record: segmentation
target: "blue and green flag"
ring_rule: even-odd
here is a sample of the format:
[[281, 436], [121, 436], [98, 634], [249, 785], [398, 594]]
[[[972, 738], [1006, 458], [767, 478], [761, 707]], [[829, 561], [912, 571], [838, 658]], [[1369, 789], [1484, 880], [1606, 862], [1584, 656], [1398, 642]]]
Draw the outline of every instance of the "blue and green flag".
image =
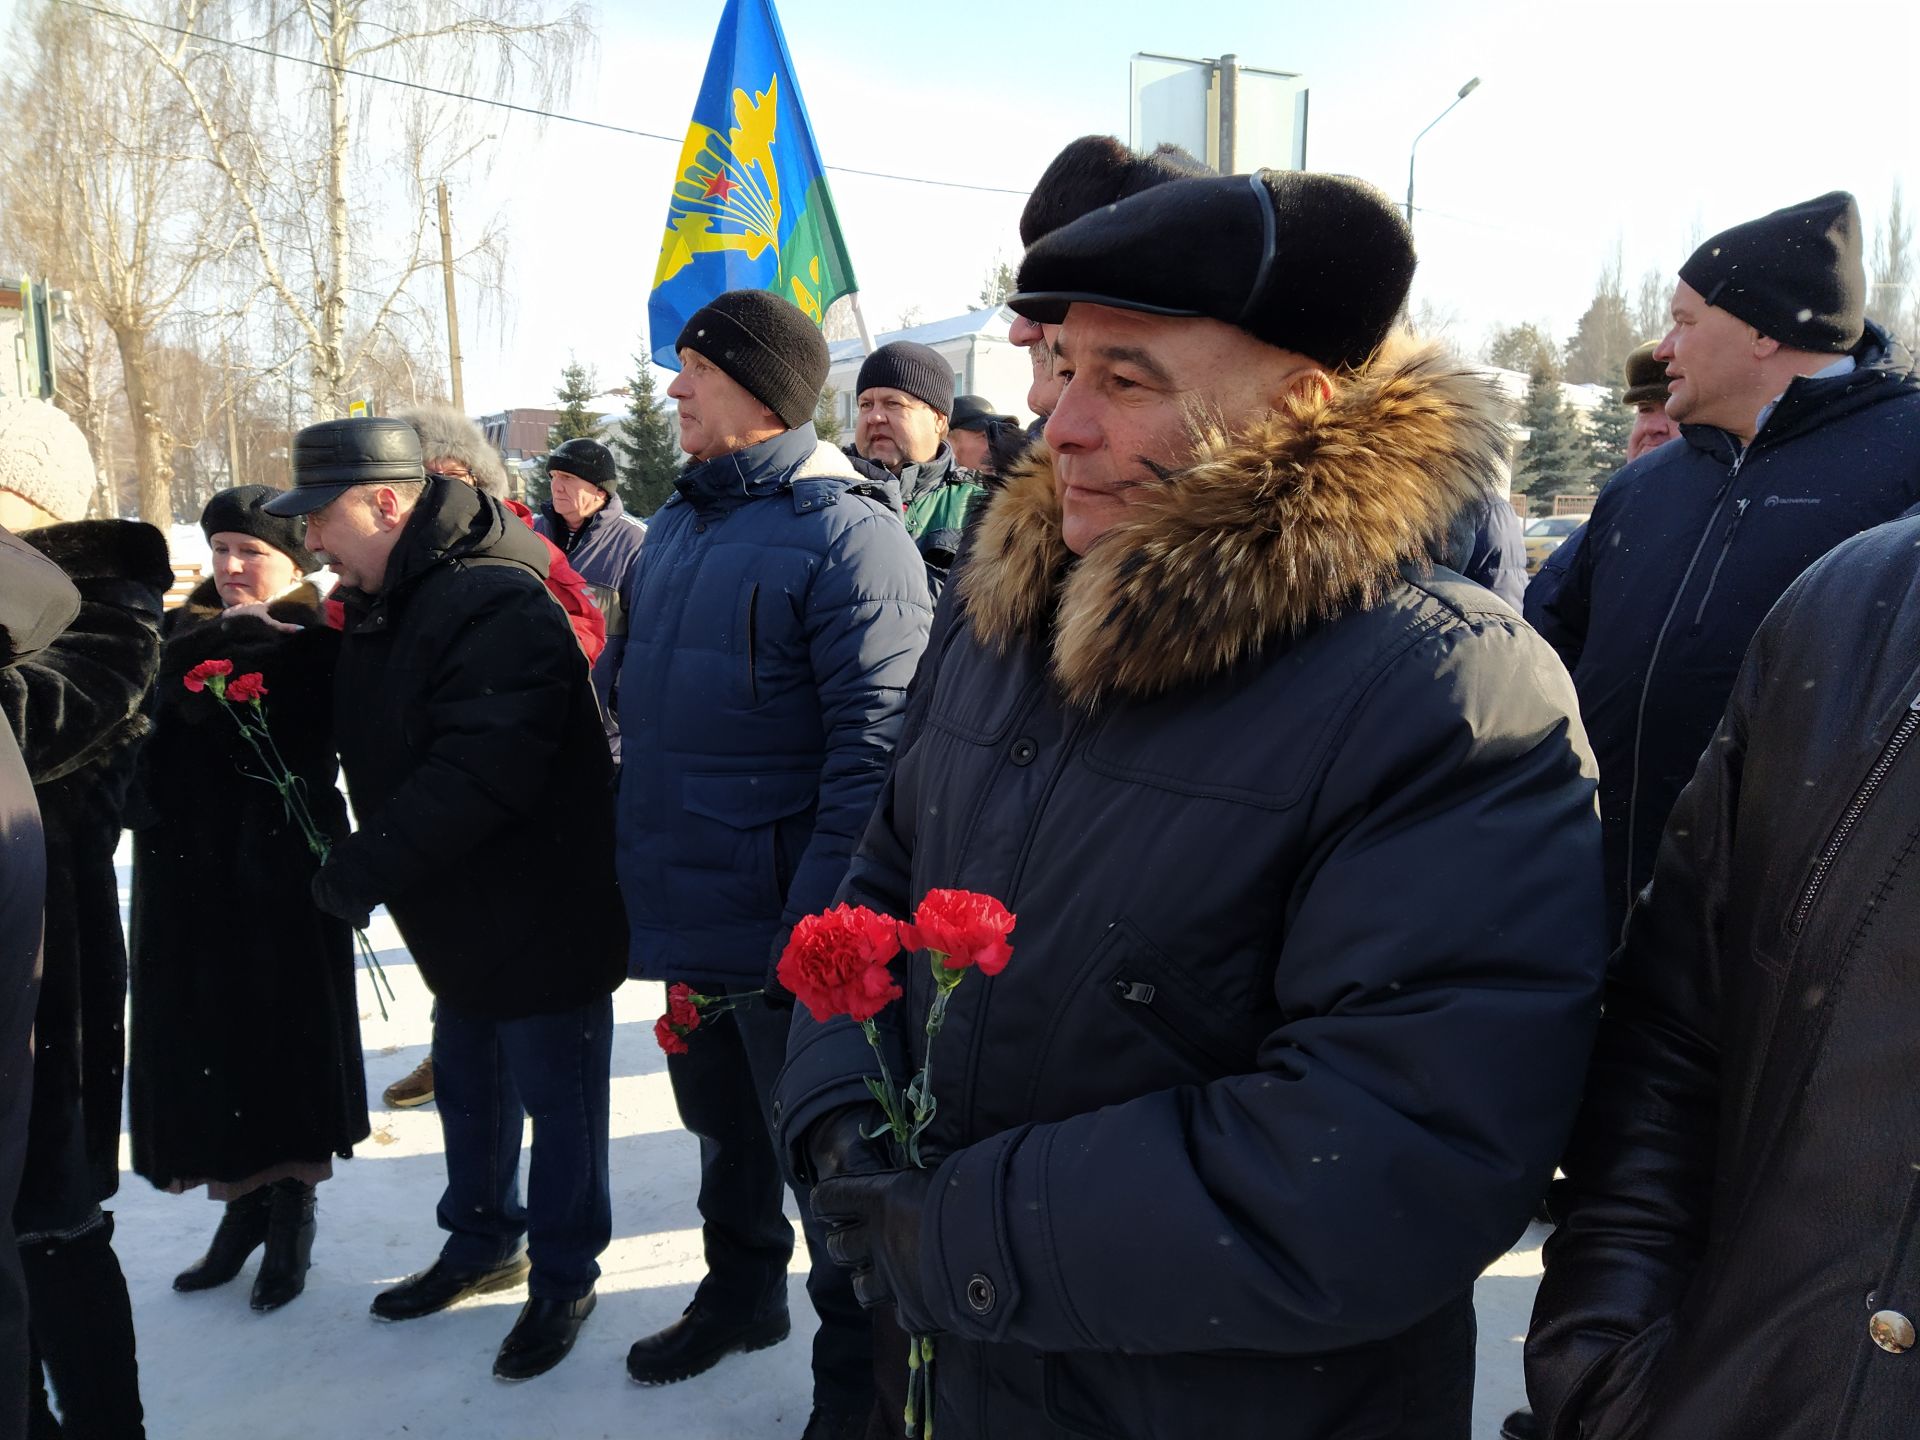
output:
[[654, 361], [670, 369], [680, 368], [674, 343], [689, 316], [721, 292], [745, 288], [770, 289], [794, 303], [819, 325], [831, 303], [857, 286], [781, 27], [770, 0], [727, 0], [680, 160], [649, 305]]

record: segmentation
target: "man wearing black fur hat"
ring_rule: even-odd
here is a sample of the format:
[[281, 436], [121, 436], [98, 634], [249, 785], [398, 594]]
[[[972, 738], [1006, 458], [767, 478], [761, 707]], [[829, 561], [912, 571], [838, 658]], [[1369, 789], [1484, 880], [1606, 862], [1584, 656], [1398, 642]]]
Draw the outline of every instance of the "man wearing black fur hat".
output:
[[1609, 937], [1619, 937], [1630, 903], [1650, 879], [1661, 830], [1721, 714], [1750, 638], [1781, 593], [1808, 565], [1842, 540], [1899, 516], [1920, 499], [1920, 377], [1894, 357], [1893, 337], [1865, 316], [1859, 213], [1851, 195], [1835, 192], [1734, 227], [1703, 243], [1679, 270], [1670, 329], [1652, 357], [1666, 365], [1667, 413], [1680, 427], [1682, 443], [1664, 445], [1625, 466], [1606, 486], [1587, 525], [1528, 592], [1526, 610], [1572, 671], [1600, 766]]
[[159, 650], [158, 621], [172, 573], [164, 536], [146, 523], [85, 520], [95, 474], [85, 438], [55, 406], [39, 400], [0, 400], [0, 520], [64, 571], [81, 595], [79, 615], [37, 655], [0, 672], [0, 708], [32, 775], [45, 833], [47, 876], [44, 966], [36, 1014], [32, 1097], [25, 1168], [11, 1215], [27, 1283], [34, 1354], [30, 1369], [31, 1434], [54, 1433], [54, 1422], [39, 1376], [43, 1365], [66, 1428], [73, 1434], [136, 1438], [144, 1433], [130, 1301], [113, 1244], [114, 1218], [101, 1204], [117, 1191], [127, 967], [114, 856]]
[[232, 1280], [254, 1249], [266, 1247], [249, 1299], [255, 1311], [277, 1310], [303, 1292], [316, 1231], [316, 1187], [369, 1131], [350, 927], [314, 907], [310, 891], [318, 862], [274, 791], [259, 782], [254, 754], [211, 694], [188, 692], [182, 681], [201, 660], [226, 659], [236, 674], [263, 674], [273, 744], [302, 783], [316, 824], [335, 843], [348, 833], [346, 805], [338, 792], [331, 696], [340, 636], [326, 621], [299, 519], [271, 516], [261, 507], [278, 492], [253, 484], [215, 493], [200, 518], [211, 553], [210, 576], [167, 616], [151, 733], [143, 749], [135, 829], [128, 1110], [133, 1169], [161, 1189], [179, 1192], [202, 1185], [225, 1208], [209, 1250], [172, 1282], [178, 1292], [204, 1291]]
[[[876, 1112], [865, 1085], [876, 1067], [859, 1027], [797, 1015], [781, 1087], [781, 1136], [865, 1302], [896, 1304], [902, 1329], [936, 1335], [935, 1431], [953, 1437], [1384, 1436], [1464, 1440], [1471, 1420], [1474, 1279], [1523, 1229], [1572, 1122], [1603, 963], [1593, 769], [1565, 674], [1514, 612], [1428, 558], [1504, 451], [1503, 405], [1489, 382], [1439, 352], [1388, 338], [1415, 267], [1409, 230], [1385, 195], [1346, 177], [1271, 172], [1168, 182], [1062, 227], [1028, 251], [1014, 307], [1059, 329], [1066, 384], [1038, 456], [991, 496], [953, 581], [950, 623], [920, 676], [899, 754], [842, 896], [904, 918], [936, 887], [992, 893], [1017, 913], [1011, 964], [952, 992], [925, 1145], [936, 1169], [860, 1173], [843, 1165]], [[934, 979], [921, 954], [902, 962], [906, 999], [879, 1017], [896, 1076], [915, 1072]]]
[[[312, 886], [320, 909], [359, 926], [385, 902], [437, 1002], [433, 1063], [448, 1181], [437, 1215], [448, 1237], [435, 1264], [374, 1298], [373, 1315], [394, 1322], [428, 1316], [472, 1295], [529, 1283], [530, 1296], [495, 1358], [496, 1378], [528, 1380], [563, 1360], [595, 1305], [594, 1286], [612, 1225], [607, 1172], [612, 991], [619, 984], [625, 940], [612, 868], [611, 763], [584, 659], [545, 588], [546, 543], [479, 490], [447, 475], [427, 476], [415, 430], [398, 419], [322, 421], [294, 437], [295, 488], [265, 503], [267, 515], [305, 515], [307, 542], [340, 576], [345, 621], [333, 687], [336, 736], [360, 828], [335, 846]], [[515, 895], [514, 881], [542, 876], [560, 853], [571, 857], [569, 902], [555, 907]], [[521, 1204], [517, 1173], [524, 1119], [534, 1124], [527, 1206]]]
[[[627, 743], [620, 788], [619, 867], [632, 930], [632, 973], [733, 997], [736, 1007], [702, 1025], [686, 1052], [667, 1063], [680, 1117], [701, 1144], [700, 1210], [707, 1272], [681, 1318], [630, 1348], [627, 1373], [640, 1385], [677, 1383], [733, 1354], [778, 1343], [790, 1332], [787, 1272], [795, 1237], [783, 1211], [784, 1181], [771, 1140], [771, 1088], [785, 1057], [788, 1016], [759, 993], [793, 923], [829, 906], [878, 793], [931, 618], [926, 568], [901, 522], [899, 497], [884, 470], [877, 482], [816, 436], [812, 420], [829, 363], [818, 327], [790, 302], [766, 291], [738, 290], [721, 294], [691, 317], [675, 343], [682, 368], [667, 393], [677, 401], [681, 448], [691, 457], [641, 550], [619, 721]], [[813, 1343], [813, 1409], [802, 1440], [860, 1436], [872, 1404], [871, 1329], [846, 1277], [830, 1263], [802, 1191], [798, 1193], [812, 1266], [807, 1291], [821, 1322]]]

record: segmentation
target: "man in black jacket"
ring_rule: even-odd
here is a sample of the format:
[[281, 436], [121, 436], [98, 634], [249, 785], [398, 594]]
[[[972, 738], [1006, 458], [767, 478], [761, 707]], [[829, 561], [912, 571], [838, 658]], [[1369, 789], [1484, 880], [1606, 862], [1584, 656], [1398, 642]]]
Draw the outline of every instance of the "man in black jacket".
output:
[[1666, 826], [1651, 886], [1634, 909], [1613, 972], [1581, 1117], [1568, 1153], [1527, 1351], [1528, 1392], [1552, 1440], [1909, 1440], [1920, 1412], [1920, 1109], [1912, 1099], [1920, 975], [1914, 959], [1920, 900], [1915, 820], [1920, 804], [1920, 521], [1910, 517], [1845, 542], [1790, 587], [1755, 635], [1724, 717]]
[[[611, 994], [623, 975], [626, 934], [612, 868], [611, 764], [584, 660], [544, 587], [545, 543], [476, 489], [445, 477], [426, 478], [414, 430], [397, 419], [326, 421], [295, 436], [295, 488], [268, 504], [269, 513], [306, 515], [308, 544], [340, 574], [346, 620], [335, 682], [336, 734], [360, 829], [335, 849], [313, 884], [320, 908], [360, 925], [384, 901], [438, 1002], [433, 1055], [449, 1182], [438, 1215], [449, 1237], [436, 1264], [376, 1298], [372, 1313], [390, 1321], [428, 1315], [472, 1294], [514, 1286], [529, 1270], [519, 1239], [530, 1238], [530, 1299], [495, 1360], [496, 1377], [526, 1380], [564, 1359], [593, 1304], [598, 1255], [611, 1237], [608, 1149]], [[568, 904], [544, 905], [536, 882], [558, 853], [578, 857]], [[524, 1114], [535, 1120], [528, 1207], [521, 1206], [516, 1175]]]
[[1672, 304], [1673, 326], [1653, 355], [1667, 366], [1667, 413], [1681, 425], [1681, 443], [1669, 443], [1628, 464], [1607, 484], [1587, 525], [1529, 586], [1525, 610], [1572, 671], [1599, 764], [1610, 934], [1618, 937], [1630, 902], [1650, 877], [1661, 827], [1717, 722], [1749, 640], [1774, 601], [1808, 565], [1842, 540], [1900, 515], [1920, 499], [1920, 379], [1894, 356], [1891, 337], [1863, 317], [1865, 289], [1857, 208], [1851, 196], [1836, 192], [1737, 226], [1706, 241], [1681, 268]]
[[[1046, 428], [1049, 451], [986, 500], [916, 684], [895, 764], [841, 894], [904, 919], [937, 887], [988, 892], [1017, 913], [1011, 964], [960, 984], [946, 1009], [924, 1149], [934, 1169], [882, 1169], [860, 1140], [875, 1063], [859, 1026], [797, 1012], [777, 1096], [780, 1135], [865, 1303], [896, 1302], [902, 1329], [937, 1334], [934, 1429], [947, 1438], [1375, 1436], [1465, 1440], [1472, 1412], [1474, 1279], [1521, 1231], [1571, 1127], [1603, 966], [1593, 770], [1562, 667], [1509, 607], [1427, 559], [1504, 451], [1503, 407], [1490, 382], [1432, 349], [1387, 339], [1413, 275], [1411, 235], [1383, 194], [1346, 177], [1270, 172], [1167, 182], [1060, 228], [1027, 252], [1014, 306], [1059, 330], [1068, 382]], [[922, 954], [901, 962], [906, 995], [877, 1021], [896, 1077], [917, 1070], [935, 978]]]

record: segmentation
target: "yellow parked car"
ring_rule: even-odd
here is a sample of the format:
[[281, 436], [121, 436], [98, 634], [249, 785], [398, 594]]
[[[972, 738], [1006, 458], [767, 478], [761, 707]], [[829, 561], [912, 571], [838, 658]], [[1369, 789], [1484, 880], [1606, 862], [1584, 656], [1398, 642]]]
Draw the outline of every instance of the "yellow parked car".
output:
[[1536, 517], [1525, 522], [1523, 532], [1526, 555], [1526, 570], [1529, 575], [1536, 573], [1547, 557], [1586, 522], [1587, 517], [1583, 515], [1555, 515]]

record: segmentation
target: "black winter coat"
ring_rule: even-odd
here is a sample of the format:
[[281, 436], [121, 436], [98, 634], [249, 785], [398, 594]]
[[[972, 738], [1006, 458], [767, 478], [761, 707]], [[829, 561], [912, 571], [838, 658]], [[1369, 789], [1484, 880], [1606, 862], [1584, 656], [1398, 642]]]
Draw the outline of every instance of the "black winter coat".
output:
[[[347, 616], [335, 680], [335, 729], [359, 829], [334, 851], [329, 877], [366, 908], [385, 902], [431, 990], [462, 1010], [502, 1020], [575, 1008], [614, 990], [623, 978], [627, 935], [613, 868], [612, 764], [585, 662], [562, 613], [545, 588], [546, 542], [494, 502], [461, 482], [431, 479], [388, 562], [385, 585], [377, 595], [342, 594]], [[554, 866], [565, 865], [571, 888], [565, 904], [551, 903]]]
[[327, 627], [317, 592], [305, 584], [271, 606], [272, 616], [308, 628], [292, 636], [250, 618], [226, 620], [210, 580], [167, 616], [151, 733], [142, 751], [131, 930], [131, 1037], [128, 1096], [133, 1169], [160, 1187], [206, 1180], [237, 1181], [283, 1163], [347, 1155], [369, 1132], [351, 930], [313, 907], [309, 888], [319, 864], [272, 789], [252, 777], [259, 765], [219, 701], [180, 684], [185, 673], [203, 659], [230, 658], [236, 674], [260, 671], [269, 687], [264, 710], [277, 749], [304, 783], [308, 807], [319, 827], [336, 842], [349, 830], [332, 741], [332, 685], [340, 636]]
[[1795, 380], [1744, 453], [1735, 438], [1713, 426], [1683, 425], [1681, 436], [1626, 466], [1605, 487], [1587, 526], [1561, 548], [1573, 553], [1529, 586], [1525, 614], [1555, 645], [1572, 673], [1599, 764], [1610, 934], [1617, 937], [1629, 903], [1651, 876], [1657, 844], [1671, 808], [1714, 730], [1751, 637], [1770, 607], [1808, 565], [1843, 540], [1899, 516], [1920, 500], [1920, 377], [1893, 361], [1887, 333], [1870, 324], [1855, 354], [1859, 368], [1844, 377]]
[[[0, 724], [0, 1434], [25, 1434], [29, 1345], [24, 1280], [10, 1222], [25, 1158], [33, 1065], [31, 1036], [38, 986], [45, 892], [45, 839], [30, 776], [10, 724]], [[55, 565], [12, 534], [0, 528], [0, 666], [9, 669], [30, 660], [76, 616], [81, 602], [73, 585]]]
[[1920, 1027], [1920, 846], [1920, 520], [1904, 519], [1845, 543], [1791, 588], [1758, 632], [1721, 723], [1664, 834], [1651, 890], [1635, 909], [1612, 977], [1584, 1107], [1555, 1197], [1563, 1222], [1551, 1240], [1527, 1350], [1528, 1392], [1555, 1440], [1907, 1440], [1920, 1431], [1920, 1349], [1896, 1354], [1873, 1343], [1874, 1318], [1891, 1338], [1920, 1324], [1920, 1112], [1913, 1085]]
[[80, 613], [61, 635], [30, 661], [0, 673], [0, 702], [34, 779], [46, 833], [47, 873], [45, 953], [35, 1032], [34, 1092], [26, 1169], [13, 1213], [18, 1236], [69, 1231], [88, 1222], [96, 1205], [118, 1189], [127, 964], [114, 859], [138, 743], [145, 731], [144, 704], [158, 664], [158, 619], [172, 573], [164, 536], [145, 523], [111, 520], [51, 525], [21, 535], [65, 571], [83, 597]]
[[[950, 590], [891, 775], [843, 896], [903, 917], [935, 886], [997, 894], [1018, 914], [1008, 969], [960, 985], [938, 1044], [931, 1149], [943, 1157], [921, 1231], [920, 1278], [939, 1322], [938, 1433], [953, 1437], [1209, 1437], [1220, 1440], [1467, 1436], [1473, 1365], [1472, 1282], [1523, 1228], [1567, 1136], [1595, 1016], [1603, 958], [1593, 772], [1563, 668], [1508, 608], [1454, 574], [1424, 567], [1501, 445], [1497, 401], [1483, 381], [1425, 353], [1381, 360], [1298, 426], [1278, 420], [1182, 470], [1080, 560], [1063, 548], [1050, 455], [1025, 462], [991, 498]], [[799, 1011], [776, 1095], [784, 1154], [798, 1158], [815, 1119], [862, 1098], [872, 1063], [859, 1029]], [[899, 1077], [921, 1053], [931, 978], [919, 956], [903, 963], [907, 1002], [882, 1013]]]

